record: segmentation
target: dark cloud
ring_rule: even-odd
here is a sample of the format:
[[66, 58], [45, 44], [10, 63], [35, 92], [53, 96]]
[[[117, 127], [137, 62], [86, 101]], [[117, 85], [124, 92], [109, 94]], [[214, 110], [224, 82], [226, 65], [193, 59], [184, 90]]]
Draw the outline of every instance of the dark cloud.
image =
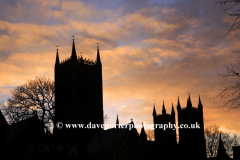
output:
[[9, 36], [10, 34], [9, 33], [9, 29], [7, 28], [5, 29], [0, 29], [0, 36], [3, 35], [5, 35]]

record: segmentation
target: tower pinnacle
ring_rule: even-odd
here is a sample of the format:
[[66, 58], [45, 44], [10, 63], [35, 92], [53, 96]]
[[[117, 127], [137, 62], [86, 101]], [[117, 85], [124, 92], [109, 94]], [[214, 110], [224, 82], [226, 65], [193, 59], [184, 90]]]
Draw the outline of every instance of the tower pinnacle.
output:
[[155, 103], [153, 103], [153, 116], [156, 116]]
[[190, 93], [187, 101], [187, 108], [192, 108], [192, 103], [190, 97]]
[[100, 54], [99, 51], [99, 46], [97, 42], [97, 57], [96, 62], [97, 64], [101, 64]]
[[166, 108], [165, 110], [164, 100], [163, 102], [162, 111], [162, 115], [165, 114], [166, 114]]
[[58, 52], [58, 48], [57, 50], [56, 59], [55, 63], [55, 67], [59, 65], [60, 64]]
[[73, 60], [77, 60], [77, 58], [75, 46], [74, 39], [73, 40], [72, 50], [71, 59]]
[[178, 98], [177, 110], [181, 110], [181, 108], [179, 100], [179, 95]]
[[173, 102], [172, 104], [172, 109], [171, 114], [174, 115], [175, 115], [174, 107], [173, 106]]
[[116, 124], [119, 124], [118, 114], [117, 117]]
[[119, 123], [118, 116], [117, 114], [116, 126], [116, 128], [119, 128]]
[[198, 106], [199, 110], [201, 108], [203, 108], [200, 97], [200, 94], [199, 96], [199, 101]]

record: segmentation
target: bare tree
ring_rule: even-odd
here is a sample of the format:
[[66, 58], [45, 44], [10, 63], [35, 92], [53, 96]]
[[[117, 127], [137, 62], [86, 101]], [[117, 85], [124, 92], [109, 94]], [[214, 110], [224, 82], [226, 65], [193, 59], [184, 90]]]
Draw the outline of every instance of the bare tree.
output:
[[[229, 109], [233, 109], [238, 108], [240, 107], [239, 99], [240, 101], [240, 77], [239, 73], [236, 69], [236, 65], [234, 68], [233, 63], [234, 61], [238, 66], [240, 63], [240, 61], [237, 59], [232, 59], [231, 58], [230, 63], [231, 64], [225, 65], [226, 71], [227, 69], [227, 74], [218, 74], [221, 76], [225, 78], [225, 82], [229, 77], [235, 77], [237, 82], [231, 85], [226, 85], [228, 86], [223, 85], [223, 89], [222, 90], [214, 99], [214, 100], [217, 98], [226, 98], [228, 99], [226, 103], [222, 106], [221, 107]], [[232, 21], [232, 23], [229, 29], [224, 36], [220, 37], [222, 38], [227, 36], [231, 31], [235, 31], [239, 29], [240, 29], [240, 0], [215, 0], [215, 4], [221, 5], [222, 8], [225, 14], [229, 16]], [[240, 52], [240, 51], [231, 51], [234, 52]]]
[[[29, 148], [39, 151], [41, 147], [46, 150], [50, 151], [50, 155], [56, 157], [57, 155], [63, 157], [68, 150], [72, 147], [71, 145], [57, 146], [57, 142], [56, 142], [54, 137], [53, 130], [55, 122], [55, 90], [54, 81], [49, 78], [41, 76], [27, 82], [27, 83], [18, 86], [11, 90], [11, 96], [5, 103], [1, 104], [0, 108], [7, 120], [9, 125], [16, 131], [12, 132], [8, 132], [8, 137], [12, 137], [9, 139], [15, 139], [14, 144], [12, 149], [18, 154], [17, 157], [24, 157], [23, 153], [30, 150]], [[15, 125], [25, 121], [33, 117], [37, 117], [41, 128], [44, 129], [44, 134], [40, 137], [34, 137], [30, 140], [26, 140], [29, 139], [29, 135], [24, 138], [20, 133], [23, 130], [33, 130], [32, 126], [24, 125], [20, 131], [19, 129], [19, 125]], [[109, 119], [107, 115], [104, 116], [104, 121], [107, 121]], [[36, 144], [34, 147], [32, 146], [33, 142]], [[41, 132], [37, 128], [36, 131]], [[12, 127], [16, 126], [16, 128]]]
[[220, 76], [225, 78], [225, 81], [227, 81], [227, 78], [231, 77], [235, 77], [236, 79], [236, 83], [232, 84], [233, 85], [228, 85], [226, 86], [222, 84], [223, 88], [219, 94], [214, 98], [214, 100], [218, 98], [226, 98], [227, 100], [227, 101], [223, 106], [219, 106], [221, 107], [229, 109], [235, 109], [240, 107], [240, 76], [238, 72], [234, 69], [234, 66], [232, 61], [236, 62], [237, 65], [240, 65], [240, 61], [239, 61], [236, 59], [231, 59], [230, 64], [224, 66], [227, 70], [227, 74], [222, 74], [218, 73]]
[[154, 130], [151, 130], [149, 129], [145, 131], [147, 135], [147, 140], [150, 141], [154, 141], [155, 140], [154, 135]]
[[206, 152], [208, 158], [213, 157], [215, 157], [217, 155], [218, 143], [218, 136], [221, 132], [222, 133], [219, 129], [220, 126], [214, 125], [210, 126], [207, 126], [204, 131], [205, 133], [206, 143], [207, 151], [206, 149], [207, 154]]
[[[22, 85], [18, 86], [11, 91], [11, 97], [7, 101], [7, 102], [1, 105], [1, 109], [8, 122], [12, 126], [20, 122], [23, 122], [29, 118], [36, 116], [39, 120], [39, 124], [44, 131], [43, 138], [47, 144], [51, 152], [54, 153], [55, 149], [54, 142], [53, 144], [50, 136], [53, 130], [54, 118], [55, 108], [54, 99], [55, 89], [54, 85], [54, 81], [49, 78], [43, 77], [36, 77], [35, 79], [31, 80], [26, 83]], [[8, 136], [12, 136], [10, 131]], [[29, 142], [24, 140], [21, 142]], [[19, 137], [18, 140], [22, 140]], [[19, 144], [16, 146], [20, 146]]]
[[208, 126], [206, 127], [204, 133], [205, 131], [206, 145], [206, 153], [208, 158], [215, 157], [216, 157], [218, 153], [217, 154], [219, 143], [219, 138], [221, 133], [222, 137], [222, 141], [223, 141], [226, 152], [231, 158], [232, 156], [232, 146], [236, 145], [237, 141], [237, 137], [236, 135], [232, 136], [231, 135], [229, 132], [224, 132], [220, 130], [220, 126], [218, 126], [215, 124], [216, 125]]
[[232, 22], [231, 26], [228, 31], [223, 37], [224, 37], [230, 33], [232, 31], [236, 31], [234, 30], [240, 29], [240, 10], [239, 6], [240, 4], [240, 0], [215, 0], [216, 5], [217, 4], [220, 4], [225, 14], [229, 16], [231, 18]]

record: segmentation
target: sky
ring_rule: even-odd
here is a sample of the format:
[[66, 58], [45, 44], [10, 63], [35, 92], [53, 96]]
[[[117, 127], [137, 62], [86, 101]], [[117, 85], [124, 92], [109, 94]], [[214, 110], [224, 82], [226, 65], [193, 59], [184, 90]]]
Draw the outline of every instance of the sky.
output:
[[109, 117], [106, 123], [115, 124], [117, 115], [118, 114], [120, 124], [129, 123], [132, 117], [135, 124], [143, 123], [148, 124], [153, 124], [152, 110], [155, 102], [157, 114], [161, 114], [163, 101], [164, 101], [167, 113], [171, 113], [172, 102], [176, 112], [178, 96], [182, 107], [186, 107], [187, 99], [190, 93], [193, 106], [198, 107], [199, 94], [203, 105], [204, 121], [205, 127], [216, 124], [228, 131], [240, 133], [240, 108], [229, 110], [219, 108], [227, 102], [227, 98], [215, 98], [225, 86], [237, 83], [237, 77], [230, 77], [226, 79], [219, 74], [227, 74], [225, 66], [232, 61], [236, 70], [240, 69], [239, 65], [232, 59], [240, 58], [239, 53], [231, 52], [239, 49], [239, 31], [229, 33], [226, 37], [222, 38], [227, 32], [232, 21], [223, 11], [220, 5], [215, 4], [215, 0], [200, 0], [196, 1], [188, 0], [120, 0], [114, 1], [110, 0], [86, 0], [82, 1], [74, 0], [21, 0], [0, 0], [0, 102], [5, 102], [11, 94], [10, 90], [37, 76], [46, 76], [54, 79], [54, 68], [56, 53], [56, 46], [58, 46], [60, 62], [71, 56], [72, 36], [74, 36], [77, 54], [95, 61], [97, 52], [97, 43], [99, 44], [103, 75], [103, 98], [104, 112]]

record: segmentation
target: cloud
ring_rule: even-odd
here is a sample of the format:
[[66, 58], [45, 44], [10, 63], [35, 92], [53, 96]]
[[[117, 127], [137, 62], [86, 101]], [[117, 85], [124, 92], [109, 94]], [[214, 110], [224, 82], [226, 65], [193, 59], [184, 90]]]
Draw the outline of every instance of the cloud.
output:
[[39, 75], [44, 75], [53, 78], [54, 64], [56, 53], [56, 44], [59, 48], [60, 61], [70, 57], [72, 40], [74, 34], [77, 54], [95, 60], [96, 56], [96, 43], [100, 44], [100, 53], [103, 66], [104, 113], [110, 117], [108, 123], [115, 123], [117, 113], [121, 123], [129, 123], [132, 117], [136, 123], [152, 123], [152, 111], [153, 103], [156, 104], [157, 112], [161, 114], [162, 101], [164, 100], [167, 112], [170, 113], [172, 104], [176, 107], [178, 95], [182, 105], [185, 106], [188, 93], [191, 94], [193, 105], [197, 106], [199, 94], [200, 94], [204, 108], [204, 116], [205, 126], [215, 123], [231, 130], [239, 130], [239, 125], [235, 122], [240, 120], [237, 116], [238, 112], [230, 112], [226, 113], [211, 107], [223, 105], [224, 100], [220, 99], [214, 105], [213, 98], [219, 93], [222, 83], [227, 84], [235, 83], [233, 78], [225, 82], [216, 72], [225, 73], [224, 63], [229, 63], [230, 57], [240, 57], [230, 51], [238, 48], [239, 32], [231, 33], [226, 38], [219, 38], [219, 35], [223, 35], [227, 32], [230, 22], [225, 16], [220, 7], [209, 1], [202, 0], [197, 3], [190, 1], [174, 1], [170, 2], [162, 1], [145, 0], [129, 2], [124, 0], [116, 2], [110, 1], [62, 1], [58, 0], [52, 1], [29, 1], [2, 1], [0, 5], [5, 7], [0, 9], [0, 63], [1, 71], [0, 94], [1, 100], [5, 100], [10, 93], [10, 88], [23, 83]]

